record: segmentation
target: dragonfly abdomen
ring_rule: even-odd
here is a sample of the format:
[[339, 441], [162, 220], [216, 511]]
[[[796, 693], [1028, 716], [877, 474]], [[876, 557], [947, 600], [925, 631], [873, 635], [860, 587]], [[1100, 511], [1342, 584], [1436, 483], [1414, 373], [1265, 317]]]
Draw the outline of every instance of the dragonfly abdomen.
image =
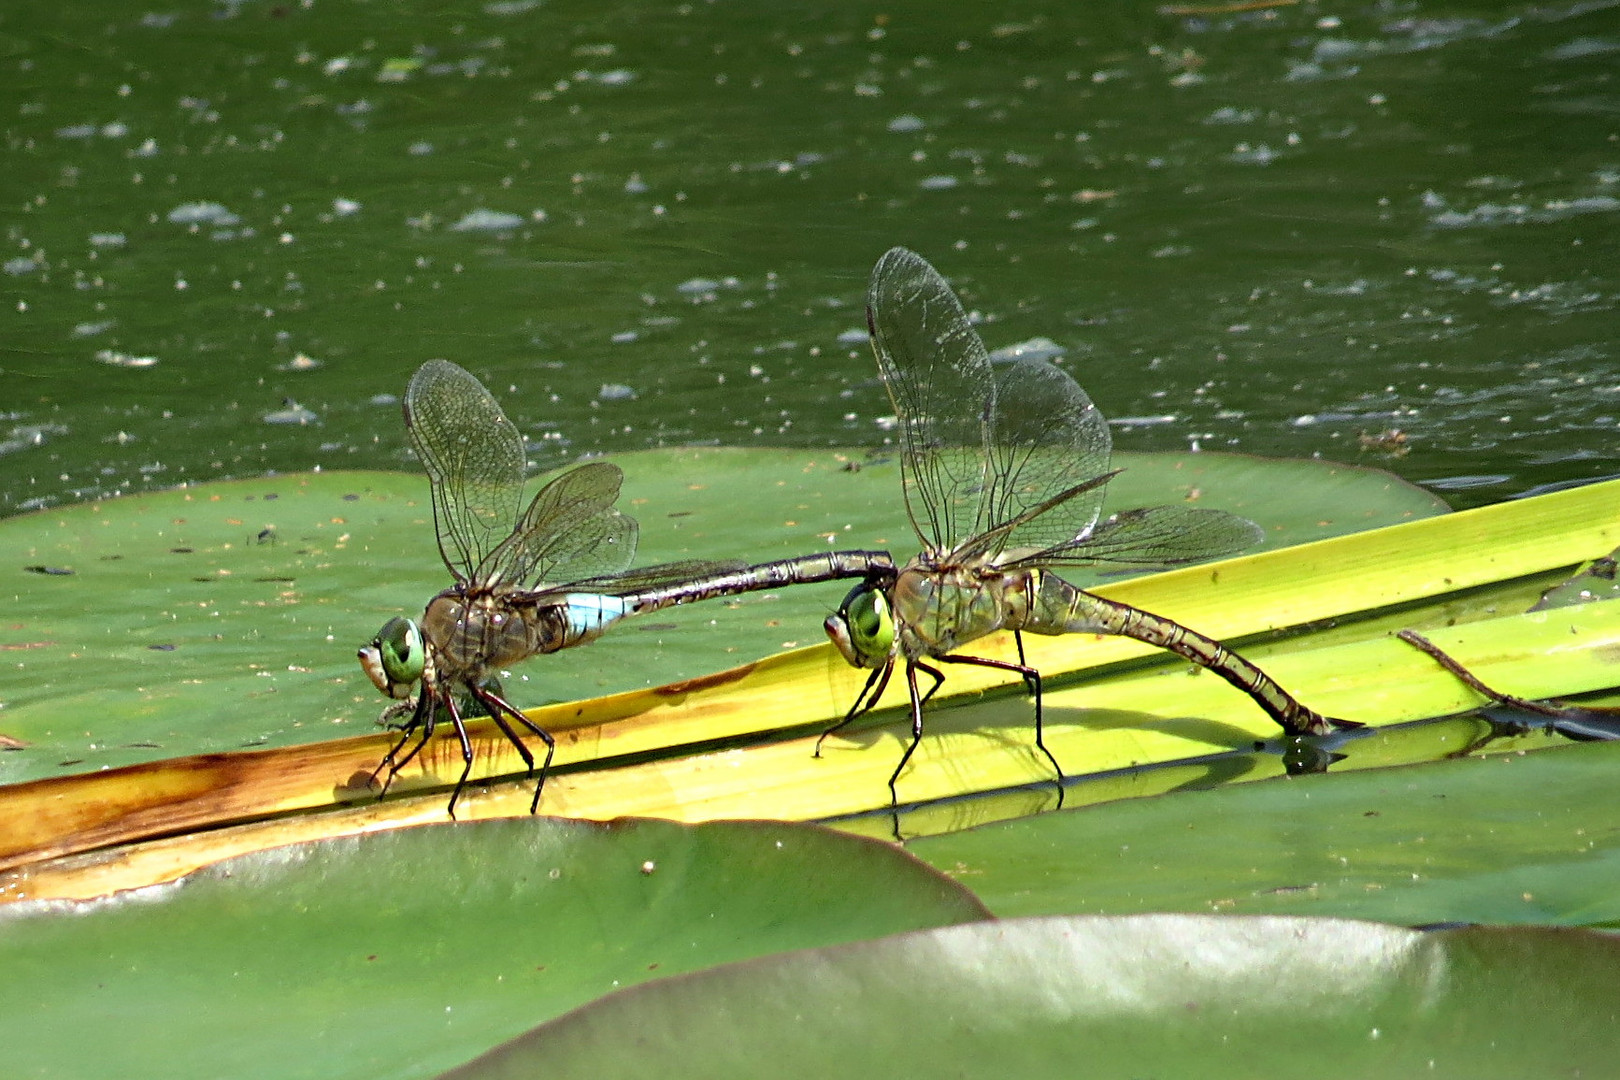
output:
[[774, 587], [860, 577], [871, 579], [886, 578], [894, 573], [892, 557], [885, 551], [856, 550], [827, 552], [753, 565], [738, 564], [730, 567], [703, 572], [692, 580], [620, 593], [630, 613], [640, 614], [671, 606]]
[[1051, 635], [1075, 632], [1090, 632], [1129, 637], [1175, 653], [1211, 671], [1248, 695], [1290, 735], [1331, 733], [1336, 727], [1354, 727], [1360, 725], [1328, 718], [1304, 706], [1257, 666], [1213, 639], [1168, 618], [1090, 594], [1045, 571], [1030, 572], [1039, 578], [1031, 609], [1021, 629]]
[[592, 639], [602, 634], [614, 622], [633, 612], [630, 604], [622, 598], [610, 595], [589, 593], [568, 593], [563, 598], [562, 616], [566, 621], [567, 644], [571, 645]]

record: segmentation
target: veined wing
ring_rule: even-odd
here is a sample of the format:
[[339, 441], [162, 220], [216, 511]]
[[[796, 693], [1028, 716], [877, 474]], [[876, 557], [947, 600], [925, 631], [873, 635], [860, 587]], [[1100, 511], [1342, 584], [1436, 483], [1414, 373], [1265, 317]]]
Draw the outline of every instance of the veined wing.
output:
[[633, 560], [638, 538], [638, 523], [614, 507], [624, 477], [618, 466], [605, 462], [590, 462], [555, 477], [540, 489], [511, 535], [480, 563], [472, 578], [477, 585], [489, 587], [502, 583], [518, 588], [538, 582], [565, 583], [619, 573]]
[[905, 248], [890, 249], [874, 267], [868, 293], [868, 321], [877, 360], [901, 428], [903, 491], [909, 515], [923, 545], [935, 551], [945, 550], [995, 524], [984, 518], [984, 502], [988, 481], [987, 436], [995, 402], [995, 386], [986, 349], [948, 284], [924, 259]]
[[1233, 555], [1262, 541], [1265, 535], [1258, 525], [1244, 518], [1221, 510], [1178, 505], [1168, 505], [1121, 512], [1102, 522], [1086, 537], [1025, 555], [1004, 564], [1011, 568], [1034, 566], [1090, 565], [1104, 563], [1146, 566], [1170, 566], [1199, 562]]
[[[1093, 500], [1094, 495], [1122, 470], [1113, 470], [1098, 475], [1026, 509], [1010, 520], [957, 546], [950, 554], [950, 561], [963, 562], [988, 558], [1000, 565], [1004, 562], [1012, 562], [1034, 550], [1043, 550], [1072, 543], [1076, 538], [1072, 537], [1055, 545], [1049, 544], [1036, 547], [1009, 545], [1009, 537], [1024, 531], [1026, 526], [1039, 517], [1046, 515], [1075, 500]], [[1005, 561], [994, 558], [1005, 553]], [[1059, 518], [1072, 515], [1060, 512]]]
[[461, 367], [444, 360], [429, 360], [410, 379], [402, 408], [409, 437], [429, 476], [436, 532], [442, 559], [458, 582], [470, 581], [476, 569], [514, 530], [521, 498], [524, 458], [521, 436], [483, 385]]
[[731, 574], [747, 569], [748, 563], [741, 560], [684, 560], [633, 569], [620, 573], [613, 573], [590, 579], [575, 581], [569, 585], [570, 591], [592, 591], [617, 596], [626, 596], [647, 591], [658, 590], [689, 584], [698, 585], [713, 578]]
[[996, 388], [990, 440], [992, 481], [986, 502], [986, 527], [997, 527], [1016, 522], [987, 552], [991, 557], [1004, 550], [1057, 547], [1086, 535], [1098, 521], [1110, 472], [1111, 441], [1106, 422], [1086, 393], [1069, 374], [1044, 359], [1020, 358], [992, 364]]

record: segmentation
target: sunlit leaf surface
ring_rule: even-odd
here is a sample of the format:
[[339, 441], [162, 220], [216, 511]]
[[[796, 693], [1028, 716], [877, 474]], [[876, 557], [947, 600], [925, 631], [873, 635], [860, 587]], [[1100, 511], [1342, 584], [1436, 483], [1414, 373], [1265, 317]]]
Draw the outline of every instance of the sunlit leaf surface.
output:
[[1371, 923], [1331, 920], [1159, 916], [1028, 919], [953, 927], [735, 965], [616, 994], [539, 1029], [452, 1075], [457, 1080], [678, 1077], [724, 1078], [862, 1076], [1000, 1078], [1275, 1077], [1326, 1080], [1419, 1076], [1454, 1078], [1607, 1075], [1620, 1044], [1620, 941], [1582, 931], [1469, 929], [1429, 934]]
[[222, 864], [181, 883], [85, 904], [19, 904], [0, 913], [0, 1002], [8, 1077], [200, 1077], [428, 1077], [524, 1029], [619, 987], [756, 955], [970, 920], [985, 914], [972, 896], [893, 848], [810, 827], [745, 822], [691, 828], [646, 821], [595, 825], [541, 819], [421, 828], [272, 851]]

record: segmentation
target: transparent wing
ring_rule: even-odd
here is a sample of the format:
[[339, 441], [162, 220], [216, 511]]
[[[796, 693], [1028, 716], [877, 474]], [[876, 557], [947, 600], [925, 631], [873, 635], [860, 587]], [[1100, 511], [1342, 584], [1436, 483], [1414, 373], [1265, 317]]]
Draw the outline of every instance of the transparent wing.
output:
[[442, 558], [458, 582], [468, 582], [477, 567], [513, 532], [521, 499], [524, 459], [521, 436], [483, 385], [463, 368], [444, 360], [431, 360], [421, 366], [410, 380], [403, 405], [407, 433], [429, 476], [436, 532]]
[[990, 418], [995, 406], [995, 387], [986, 349], [945, 280], [921, 257], [901, 247], [889, 250], [874, 267], [868, 293], [868, 320], [877, 361], [901, 427], [903, 490], [908, 512], [922, 543], [934, 551], [947, 549], [995, 524], [984, 517], [988, 462], [986, 449]]
[[638, 538], [637, 522], [614, 507], [624, 475], [616, 465], [594, 461], [557, 476], [540, 489], [511, 535], [480, 563], [472, 578], [477, 585], [491, 587], [501, 582], [517, 588], [540, 582], [565, 583], [619, 573], [633, 560]]
[[1262, 541], [1265, 533], [1255, 523], [1225, 511], [1185, 506], [1160, 506], [1121, 512], [1101, 523], [1086, 537], [1028, 554], [1004, 564], [1008, 567], [1083, 565], [1106, 563], [1151, 566], [1171, 566], [1210, 560], [1235, 554]]
[[[987, 554], [993, 557], [1003, 550], [1049, 548], [1076, 540], [1095, 526], [1103, 503], [1111, 455], [1111, 440], [1105, 420], [1082, 388], [1067, 373], [1043, 358], [1019, 358], [992, 364], [996, 388], [990, 440], [993, 481], [987, 499], [987, 524], [994, 526], [1027, 518], [1005, 534]], [[1045, 504], [1048, 508], [1030, 516], [1029, 511]], [[1072, 496], [1053, 502], [1055, 497], [1067, 491]]]
[[573, 582], [573, 587], [580, 591], [591, 591], [621, 596], [691, 584], [696, 587], [713, 578], [734, 574], [746, 569], [749, 564], [741, 560], [686, 560], [638, 568], [597, 578]]

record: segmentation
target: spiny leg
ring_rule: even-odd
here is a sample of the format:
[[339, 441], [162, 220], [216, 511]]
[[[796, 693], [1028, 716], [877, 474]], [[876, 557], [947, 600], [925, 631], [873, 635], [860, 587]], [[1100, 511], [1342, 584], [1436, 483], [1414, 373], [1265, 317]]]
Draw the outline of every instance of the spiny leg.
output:
[[[923, 698], [919, 697], [915, 672], [920, 669], [935, 678], [935, 690], [945, 679], [941, 672], [918, 661], [908, 660], [906, 670], [911, 705], [913, 737], [888, 781], [888, 785], [891, 792], [891, 807], [898, 807], [897, 782], [898, 778], [920, 743], [923, 731], [922, 710]], [[898, 825], [895, 832], [898, 838]]]
[[[1033, 694], [1035, 709], [1035, 743], [1053, 766], [1059, 787], [1059, 807], [1063, 799], [1065, 775], [1060, 764], [1044, 743], [1044, 726], [1042, 680], [1037, 669], [1022, 663], [1018, 664], [986, 658], [961, 655], [947, 655], [936, 658], [943, 662], [981, 666], [1002, 670], [1018, 672]], [[1023, 660], [1021, 639], [1019, 643], [1020, 660]]]
[[[395, 776], [416, 757], [431, 737], [435, 726], [436, 706], [434, 691], [425, 684], [419, 694], [416, 710], [411, 720], [405, 725], [400, 739], [390, 750], [370, 776], [373, 783], [385, 766], [389, 770], [378, 796], [379, 800], [385, 796]], [[420, 737], [417, 743], [404, 758], [396, 759], [399, 750], [419, 731]]]
[[502, 718], [501, 713], [505, 712], [542, 739], [547, 748], [546, 754], [531, 803], [530, 814], [536, 813], [538, 805], [555, 751], [555, 740], [549, 733], [528, 719], [526, 715], [499, 696], [480, 687], [474, 691], [475, 696], [482, 702], [509, 741], [515, 746], [526, 763], [529, 776], [534, 774], [534, 761], [531, 753]]
[[944, 675], [936, 669], [919, 664], [917, 666], [934, 678], [934, 683], [922, 697], [921, 701], [925, 705], [941, 687], [945, 679]]
[[447, 809], [449, 817], [455, 820], [454, 807], [468, 780], [474, 759], [472, 746], [462, 718], [452, 696], [447, 694], [444, 703], [454, 727], [461, 746], [464, 768], [453, 790]]
[[849, 711], [842, 720], [822, 732], [815, 745], [813, 756], [819, 758], [822, 745], [825, 739], [848, 725], [857, 717], [873, 709], [886, 688], [894, 666], [892, 656], [883, 666], [874, 670]]

